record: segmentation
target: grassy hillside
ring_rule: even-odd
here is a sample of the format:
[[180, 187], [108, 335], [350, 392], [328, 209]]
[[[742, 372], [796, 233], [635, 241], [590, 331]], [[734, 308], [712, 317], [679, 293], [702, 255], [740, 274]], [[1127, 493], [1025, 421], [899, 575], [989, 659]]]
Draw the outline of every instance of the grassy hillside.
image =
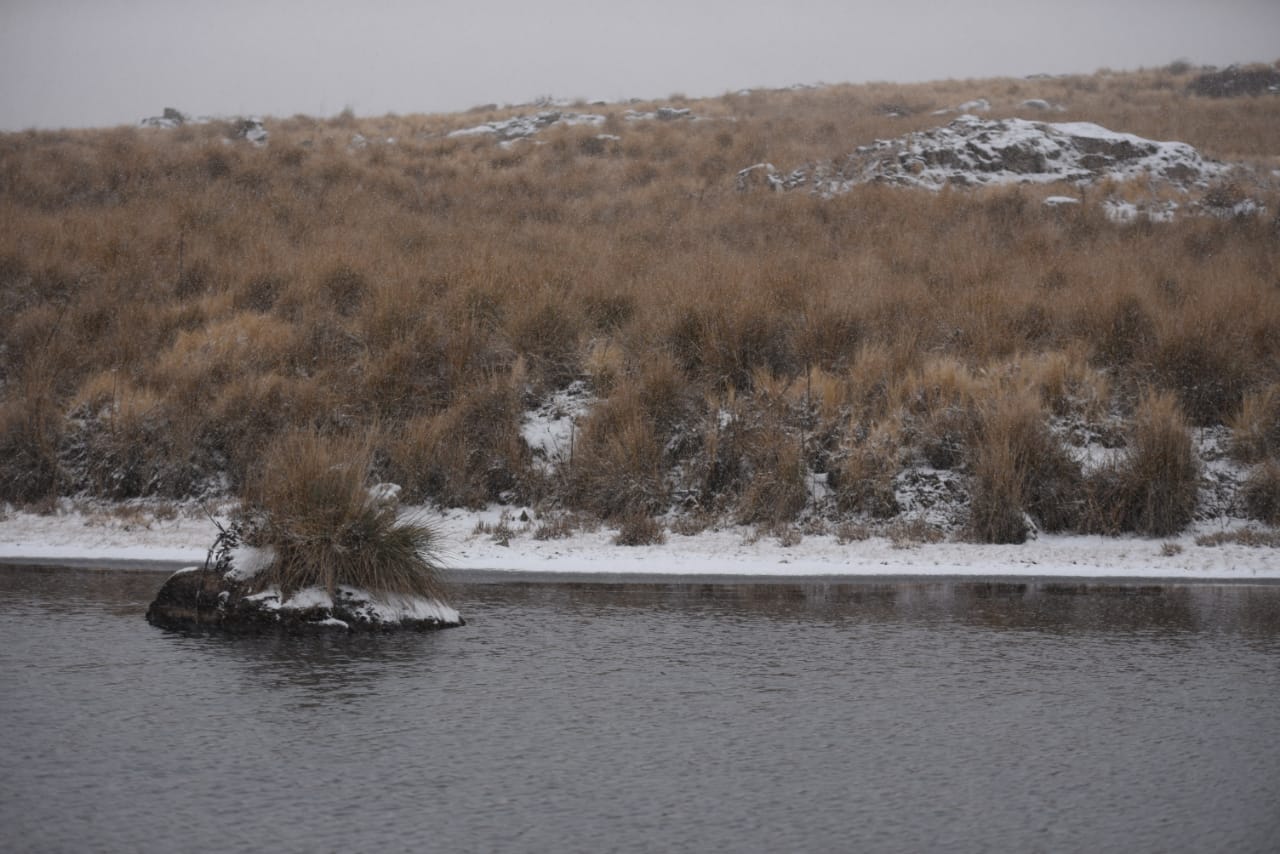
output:
[[[1237, 459], [1253, 471], [1240, 508], [1275, 523], [1280, 517], [1280, 96], [1214, 98], [1188, 94], [1194, 68], [1062, 78], [846, 86], [557, 109], [605, 115], [603, 125], [547, 126], [533, 138], [500, 145], [491, 135], [449, 136], [449, 132], [537, 110], [478, 108], [462, 115], [266, 119], [267, 145], [230, 138], [231, 124], [0, 135], [0, 500], [37, 506], [58, 495], [179, 498], [244, 489], [277, 439], [295, 431], [358, 437], [373, 444], [379, 477], [400, 483], [411, 500], [473, 506], [496, 500], [533, 504], [546, 515], [622, 521], [643, 532], [650, 517], [676, 509], [681, 531], [726, 519], [780, 532], [795, 524], [843, 526], [912, 521], [897, 498], [906, 477], [924, 471], [967, 508], [963, 529], [976, 540], [1019, 540], [1028, 516], [1050, 530], [1170, 532], [1195, 513], [1199, 464], [1188, 427], [1230, 425]], [[844, 156], [859, 146], [948, 122], [935, 112], [982, 97], [993, 115], [1094, 123], [1157, 140], [1179, 140], [1244, 169], [1198, 194], [1261, 202], [1264, 213], [1113, 223], [1100, 202], [1168, 191], [1137, 184], [924, 191], [868, 183], [838, 197], [737, 190], [736, 171], [766, 160], [783, 169]], [[576, 382], [595, 405], [573, 430], [573, 450], [562, 466], [541, 465], [520, 434], [523, 415]], [[666, 105], [689, 109], [697, 119], [627, 118]], [[1081, 448], [1121, 448], [1104, 465], [1086, 465]], [[1082, 195], [1084, 203], [1055, 209], [1041, 203], [1050, 194]], [[1063, 107], [1036, 113], [1028, 98]]]

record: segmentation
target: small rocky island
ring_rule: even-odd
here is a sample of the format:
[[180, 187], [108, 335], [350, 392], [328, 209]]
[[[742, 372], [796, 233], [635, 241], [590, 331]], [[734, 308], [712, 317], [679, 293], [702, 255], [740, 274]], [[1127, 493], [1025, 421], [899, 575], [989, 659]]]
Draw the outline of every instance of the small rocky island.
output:
[[163, 585], [145, 615], [149, 623], [162, 628], [184, 631], [218, 630], [248, 634], [275, 633], [298, 634], [343, 631], [347, 632], [406, 630], [422, 631], [466, 625], [457, 611], [439, 598], [409, 593], [373, 592], [338, 583], [332, 593], [322, 586], [310, 586], [285, 593], [278, 585], [257, 583], [257, 577], [276, 559], [270, 551], [241, 545], [228, 547], [222, 534], [206, 565], [185, 568], [173, 574]]
[[251, 634], [428, 630], [465, 625], [457, 611], [446, 603], [435, 530], [420, 519], [403, 517], [398, 511], [399, 487], [388, 483], [366, 488], [370, 450], [357, 440], [299, 432], [273, 446], [259, 480], [251, 486], [241, 510], [219, 532], [204, 564], [178, 571], [165, 582], [145, 615], [150, 624], [180, 631], [213, 630]]

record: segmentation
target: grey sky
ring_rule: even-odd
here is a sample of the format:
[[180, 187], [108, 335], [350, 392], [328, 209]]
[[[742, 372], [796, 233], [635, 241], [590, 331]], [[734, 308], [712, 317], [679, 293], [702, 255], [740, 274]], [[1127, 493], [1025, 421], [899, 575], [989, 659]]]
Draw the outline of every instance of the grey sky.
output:
[[425, 2], [402, 0], [0, 0], [0, 129], [127, 124], [170, 105], [196, 114], [331, 115], [350, 105], [358, 115], [452, 111], [483, 103], [526, 102], [542, 95], [612, 99], [717, 94], [739, 88], [823, 81], [914, 80], [1075, 72], [1162, 65], [1177, 58], [1217, 64], [1280, 58], [1280, 0], [911, 0], [788, 0], [541, 0], [480, 0]]

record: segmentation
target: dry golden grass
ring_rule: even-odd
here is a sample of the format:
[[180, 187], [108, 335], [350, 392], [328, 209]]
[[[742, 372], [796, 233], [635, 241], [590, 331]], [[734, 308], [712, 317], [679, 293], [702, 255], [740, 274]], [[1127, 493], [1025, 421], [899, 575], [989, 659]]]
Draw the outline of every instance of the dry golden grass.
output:
[[[1280, 381], [1280, 181], [1280, 100], [1199, 98], [1186, 93], [1193, 72], [1172, 68], [1037, 80], [983, 80], [735, 94], [683, 103], [706, 121], [627, 121], [625, 110], [647, 111], [663, 103], [570, 108], [607, 114], [604, 127], [550, 127], [533, 144], [445, 134], [527, 110], [487, 108], [450, 116], [267, 120], [272, 140], [262, 149], [228, 141], [224, 125], [0, 134], [0, 499], [29, 502], [74, 490], [107, 496], [178, 495], [222, 472], [241, 490], [276, 438], [304, 429], [373, 437], [375, 466], [414, 499], [468, 505], [514, 497], [615, 518], [668, 510], [673, 495], [691, 496], [699, 511], [776, 524], [795, 519], [809, 501], [803, 471], [827, 472], [838, 514], [893, 516], [892, 479], [912, 452], [977, 478], [997, 504], [1033, 512], [1012, 432], [990, 429], [998, 403], [1012, 395], [1032, 410], [1022, 434], [1039, 436], [1047, 417], [1097, 419], [1167, 394], [1195, 424], [1234, 423], [1240, 448], [1270, 448], [1263, 399]], [[1081, 206], [1049, 210], [1042, 198], [1075, 189], [1049, 186], [927, 193], [869, 184], [837, 198], [735, 191], [735, 171], [766, 159], [782, 168], [843, 156], [859, 145], [945, 122], [932, 111], [985, 96], [993, 115], [1088, 121], [1154, 138], [1188, 141], [1210, 157], [1245, 160], [1255, 171], [1246, 192], [1268, 206], [1265, 216], [1113, 225], [1097, 207], [1105, 192], [1140, 193], [1136, 187], [1091, 188]], [[533, 470], [518, 425], [527, 403], [583, 377], [604, 400], [578, 433], [572, 466], [551, 479]], [[1064, 112], [1028, 113], [1030, 97], [1063, 105]], [[67, 420], [92, 402], [94, 419]], [[995, 472], [1017, 474], [1002, 488]]]
[[271, 444], [263, 455], [263, 466], [246, 488], [246, 518], [251, 520], [248, 535], [253, 545], [271, 548], [276, 555], [271, 565], [253, 581], [262, 588], [275, 585], [285, 594], [313, 586], [322, 587], [332, 596], [340, 584], [376, 593], [410, 594], [442, 599], [438, 540], [432, 528], [420, 521], [398, 518], [396, 505], [372, 499], [368, 491], [373, 452], [370, 442], [359, 438], [323, 436], [314, 432], [289, 433]]

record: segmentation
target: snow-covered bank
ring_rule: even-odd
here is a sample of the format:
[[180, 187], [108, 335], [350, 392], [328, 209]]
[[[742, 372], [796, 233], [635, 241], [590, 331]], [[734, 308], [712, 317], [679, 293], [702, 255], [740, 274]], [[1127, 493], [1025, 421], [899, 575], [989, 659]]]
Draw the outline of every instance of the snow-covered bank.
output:
[[[1227, 529], [1232, 523], [1202, 523], [1175, 538], [1044, 536], [1022, 545], [999, 546], [949, 542], [909, 545], [880, 536], [841, 544], [834, 535], [808, 535], [789, 547], [770, 537], [757, 538], [751, 528], [734, 527], [687, 536], [668, 532], [666, 544], [625, 548], [612, 543], [617, 531], [604, 528], [563, 539], [534, 540], [534, 524], [508, 520], [509, 537], [481, 530], [501, 523], [498, 509], [481, 513], [453, 510], [443, 514], [427, 510], [427, 519], [439, 529], [447, 563], [461, 581], [470, 569], [575, 573], [801, 576], [937, 575], [1221, 579], [1225, 580], [1280, 579], [1280, 549], [1229, 543], [1213, 546], [1195, 544], [1197, 536]], [[192, 517], [124, 522], [112, 515], [67, 510], [50, 517], [11, 511], [0, 522], [0, 559], [83, 559], [202, 562], [217, 531], [210, 519]]]

